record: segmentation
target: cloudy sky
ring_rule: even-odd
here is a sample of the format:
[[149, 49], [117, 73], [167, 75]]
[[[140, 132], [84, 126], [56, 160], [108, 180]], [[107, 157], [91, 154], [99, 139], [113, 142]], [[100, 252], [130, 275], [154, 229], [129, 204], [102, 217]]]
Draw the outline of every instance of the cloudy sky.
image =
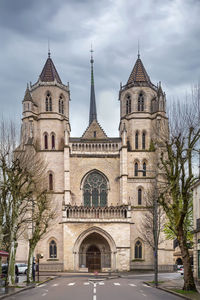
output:
[[63, 83], [70, 82], [71, 97], [70, 108], [70, 119], [72, 131], [71, 136], [80, 136], [88, 124], [90, 85], [90, 45], [93, 43], [95, 64], [95, 84], [98, 118], [101, 125], [109, 136], [118, 136], [119, 112], [118, 90], [120, 82], [126, 83], [137, 57], [138, 38], [140, 42], [140, 52], [143, 63], [154, 84], [161, 81], [169, 102], [178, 98], [182, 98], [191, 91], [191, 86], [197, 83], [200, 78], [200, 0], [66, 0], [0, 0], [0, 100], [1, 114], [6, 118], [13, 119], [20, 125], [21, 111], [22, 107], [21, 102], [23, 98], [27, 82], [36, 82], [47, 58], [48, 46], [48, 39], [50, 39], [51, 56], [61, 77]]

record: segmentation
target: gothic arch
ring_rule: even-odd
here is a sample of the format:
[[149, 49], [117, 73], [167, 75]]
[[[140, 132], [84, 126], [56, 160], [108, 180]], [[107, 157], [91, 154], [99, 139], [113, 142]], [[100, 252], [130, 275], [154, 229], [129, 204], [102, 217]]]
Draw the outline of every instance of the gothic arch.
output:
[[140, 111], [145, 111], [145, 93], [142, 91], [141, 90], [138, 94], [137, 105], [137, 110]]
[[78, 253], [82, 242], [83, 242], [84, 239], [92, 233], [97, 233], [101, 235], [101, 236], [105, 238], [105, 239], [108, 243], [112, 252], [116, 253], [117, 251], [116, 245], [111, 235], [101, 228], [95, 226], [90, 228], [89, 228], [81, 233], [76, 240], [76, 241], [73, 248], [73, 253]]
[[83, 178], [81, 180], [80, 185], [80, 189], [83, 190], [83, 188], [84, 182], [88, 175], [93, 172], [96, 172], [103, 176], [107, 182], [107, 189], [110, 190], [110, 186], [108, 177], [102, 172], [97, 169], [93, 169], [89, 171], [83, 176]]
[[[145, 244], [142, 238], [138, 237], [134, 240], [133, 246], [133, 250], [134, 256], [133, 254], [134, 259], [140, 259], [144, 260], [145, 258]], [[142, 257], [140, 258], [136, 258], [135, 255], [135, 247], [137, 242], [140, 242], [142, 247]]]
[[107, 232], [101, 228], [94, 226], [90, 228], [89, 228], [81, 233], [76, 240], [73, 248], [74, 260], [74, 270], [78, 270], [79, 268], [79, 253], [81, 250], [81, 245], [85, 238], [87, 238], [90, 234], [95, 233], [99, 234], [100, 235], [105, 239], [108, 244], [110, 248], [111, 254], [111, 268], [114, 272], [116, 269], [116, 256], [117, 250], [116, 245], [111, 235]]
[[100, 172], [95, 170], [88, 173], [84, 178], [81, 183], [82, 183], [82, 187], [81, 188], [83, 192], [83, 205], [86, 207], [103, 207], [107, 206], [108, 200], [108, 181], [104, 174]]

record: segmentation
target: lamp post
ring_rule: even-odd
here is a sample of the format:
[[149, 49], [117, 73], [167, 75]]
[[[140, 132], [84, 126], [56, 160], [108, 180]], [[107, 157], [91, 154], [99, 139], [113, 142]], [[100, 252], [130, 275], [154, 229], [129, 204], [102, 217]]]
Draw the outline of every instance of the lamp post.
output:
[[[32, 276], [34, 282], [35, 280], [35, 259], [33, 255], [32, 264]], [[34, 201], [32, 198], [32, 236], [33, 238], [34, 228], [33, 218], [34, 212]]]
[[155, 186], [154, 184], [155, 190], [153, 196], [153, 229], [154, 247], [154, 281], [156, 289], [158, 286], [158, 191], [157, 182], [158, 172], [155, 170], [138, 170], [138, 172], [143, 172], [141, 173], [146, 174], [146, 172], [150, 172], [155, 174]]

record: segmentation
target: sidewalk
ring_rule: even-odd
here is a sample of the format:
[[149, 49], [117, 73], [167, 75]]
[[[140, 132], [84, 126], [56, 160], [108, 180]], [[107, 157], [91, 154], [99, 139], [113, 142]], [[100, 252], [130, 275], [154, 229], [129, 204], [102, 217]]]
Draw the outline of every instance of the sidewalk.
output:
[[[188, 293], [187, 295], [183, 294], [185, 295], [176, 292], [176, 290], [182, 290], [182, 289], [184, 282], [183, 278], [179, 278], [181, 279], [175, 279], [162, 282], [160, 282], [158, 288], [159, 288], [171, 293], [177, 293], [175, 294], [185, 299], [200, 300], [200, 286], [199, 283], [196, 282], [196, 287], [199, 293], [199, 294], [195, 293]], [[149, 286], [154, 286], [152, 283], [146, 282], [146, 284], [151, 285]]]
[[33, 288], [38, 285], [43, 284], [43, 283], [53, 279], [58, 276], [52, 276], [40, 275], [39, 281], [41, 282], [37, 283], [36, 283], [28, 285], [27, 286], [26, 282], [20, 282], [18, 286], [14, 287], [4, 288], [6, 287], [0, 287], [0, 299], [3, 299], [9, 296], [17, 294], [24, 290], [32, 289]]

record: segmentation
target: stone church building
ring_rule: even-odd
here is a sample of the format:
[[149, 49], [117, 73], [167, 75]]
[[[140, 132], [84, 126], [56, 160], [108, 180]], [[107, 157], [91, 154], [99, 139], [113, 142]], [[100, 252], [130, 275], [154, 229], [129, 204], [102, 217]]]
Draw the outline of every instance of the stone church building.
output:
[[[142, 234], [142, 222], [147, 211], [146, 204], [147, 190], [152, 187], [154, 188], [157, 180], [155, 159], [158, 153], [152, 142], [155, 130], [162, 121], [168, 129], [168, 122], [165, 111], [166, 101], [165, 96], [160, 85], [156, 86], [152, 83], [139, 55], [126, 84], [120, 86], [119, 97], [120, 112], [119, 121], [119, 137], [108, 137], [98, 121], [96, 105], [93, 67], [95, 63], [91, 54], [91, 88], [88, 126], [80, 137], [71, 137], [70, 132], [70, 119], [74, 115], [69, 116], [70, 91], [68, 85], [63, 84], [49, 53], [45, 64], [37, 82], [27, 87], [23, 101], [22, 138], [23, 142], [32, 146], [47, 160], [48, 188], [51, 193], [58, 212], [57, 220], [37, 246], [35, 255], [42, 253], [44, 257], [41, 261], [43, 270], [99, 271], [141, 269], [149, 269], [153, 268], [154, 257], [152, 248], [146, 243]], [[165, 269], [173, 265], [173, 251], [172, 242], [163, 240], [159, 247], [158, 255], [160, 268]], [[24, 261], [27, 250], [27, 242], [19, 241], [19, 246], [17, 250], [17, 261]]]

